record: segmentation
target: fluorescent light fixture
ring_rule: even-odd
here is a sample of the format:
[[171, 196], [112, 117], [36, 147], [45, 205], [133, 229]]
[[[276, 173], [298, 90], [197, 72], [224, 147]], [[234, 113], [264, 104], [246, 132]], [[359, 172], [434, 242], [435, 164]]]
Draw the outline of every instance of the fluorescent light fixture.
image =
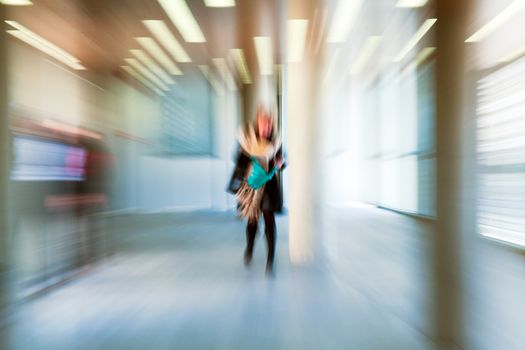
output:
[[418, 65], [425, 61], [436, 49], [436, 47], [425, 47], [420, 51], [416, 57], [416, 61], [417, 65]]
[[287, 26], [288, 36], [287, 40], [288, 44], [288, 62], [301, 62], [303, 58], [304, 54], [305, 44], [308, 25], [308, 20], [304, 19], [292, 19], [288, 21]]
[[235, 5], [235, 0], [204, 0], [205, 5], [209, 7], [234, 7]]
[[54, 58], [72, 68], [76, 70], [85, 70], [86, 68], [80, 64], [80, 60], [70, 54], [57, 46], [21, 25], [17, 22], [13, 21], [5, 21], [5, 22], [18, 30], [7, 30], [7, 33], [23, 41], [46, 54]]
[[148, 29], [155, 37], [174, 58], [178, 62], [186, 63], [192, 61], [187, 53], [172, 33], [164, 22], [160, 20], [144, 20], [143, 23]]
[[338, 0], [334, 13], [331, 26], [328, 33], [327, 41], [331, 43], [345, 42], [355, 22], [358, 13], [361, 7], [363, 0]]
[[237, 86], [233, 77], [227, 65], [225, 60], [222, 58], [213, 58], [213, 61], [215, 65], [217, 70], [220, 74], [226, 83], [230, 91], [235, 91], [237, 90]]
[[512, 17], [525, 8], [525, 0], [515, 0], [503, 10], [491, 20], [484, 26], [464, 41], [466, 42], [478, 42], [483, 40], [511, 18]]
[[210, 72], [209, 66], [205, 65], [199, 65], [199, 68], [203, 74], [208, 80], [209, 78], [211, 73]]
[[138, 40], [137, 41], [146, 51], [166, 68], [170, 74], [175, 75], [182, 75], [182, 73], [172, 60], [168, 56], [152, 38], [146, 37], [139, 37], [134, 39]]
[[162, 96], [165, 96], [165, 94], [151, 83], [134, 69], [130, 66], [124, 65], [126, 66], [121, 66], [122, 69], [139, 81], [147, 87], [154, 91], [158, 94]]
[[210, 71], [209, 67], [206, 65], [199, 65], [199, 68], [210, 84], [217, 94], [217, 95], [222, 96], [224, 95], [224, 90], [222, 86], [213, 75]]
[[260, 72], [261, 75], [273, 75], [273, 58], [272, 41], [270, 37], [262, 36], [254, 37], [254, 41], [256, 49], [256, 52], [258, 60]]
[[366, 64], [370, 58], [377, 49], [381, 41], [382, 37], [378, 36], [369, 36], [365, 42], [360, 52], [357, 56], [350, 70], [350, 75], [358, 75]]
[[131, 58], [126, 58], [125, 61], [134, 68], [141, 74], [152, 82], [157, 86], [163, 90], [165, 91], [169, 91], [169, 88], [156, 76], [150, 71], [141, 64], [138, 60]]
[[137, 58], [150, 70], [160, 78], [161, 78], [163, 82], [170, 85], [176, 82], [156, 63], [141, 50], [131, 49], [133, 50], [128, 50]]
[[177, 28], [186, 42], [198, 43], [199, 42], [207, 42], [197, 22], [185, 0], [157, 0], [168, 16]]
[[416, 45], [424, 36], [436, 22], [438, 20], [435, 18], [425, 20], [421, 26], [409, 41], [405, 45], [399, 53], [394, 60], [396, 62], [400, 62]]
[[230, 52], [233, 60], [235, 64], [240, 77], [241, 77], [241, 81], [245, 84], [251, 84], [252, 82], [247, 63], [242, 49], [231, 49]]
[[396, 2], [396, 7], [403, 8], [416, 8], [423, 7], [427, 4], [428, 0], [398, 0], [397, 4]]
[[513, 61], [519, 57], [525, 55], [525, 46], [523, 46], [512, 52], [506, 55], [499, 60], [499, 62], [508, 63]]
[[6, 5], [21, 6], [33, 5], [32, 1], [28, 0], [0, 0], [0, 4]]
[[426, 47], [421, 50], [411, 62], [404, 67], [400, 74], [401, 76], [405, 76], [407, 74], [413, 74], [414, 70], [428, 58], [436, 49], [435, 47]]

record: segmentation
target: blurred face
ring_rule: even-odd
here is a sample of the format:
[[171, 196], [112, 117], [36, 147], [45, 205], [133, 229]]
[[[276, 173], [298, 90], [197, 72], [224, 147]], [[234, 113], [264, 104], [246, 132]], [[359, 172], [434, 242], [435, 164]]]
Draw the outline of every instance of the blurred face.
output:
[[265, 113], [260, 113], [257, 119], [259, 133], [259, 137], [262, 138], [266, 138], [270, 137], [272, 130], [272, 119]]

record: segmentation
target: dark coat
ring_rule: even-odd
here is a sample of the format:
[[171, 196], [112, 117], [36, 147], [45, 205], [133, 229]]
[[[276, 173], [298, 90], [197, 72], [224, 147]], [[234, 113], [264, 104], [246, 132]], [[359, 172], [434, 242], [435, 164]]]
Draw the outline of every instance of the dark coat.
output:
[[[282, 212], [283, 204], [280, 176], [280, 172], [279, 170], [271, 180], [267, 182], [265, 186], [263, 199], [261, 203], [262, 209], [280, 213]], [[246, 173], [251, 161], [250, 156], [244, 152], [240, 147], [236, 159], [236, 165], [227, 188], [227, 191], [233, 194], [236, 194], [241, 185], [246, 179], [247, 175]], [[271, 169], [275, 166], [276, 158], [281, 157], [282, 153], [282, 149], [279, 149], [275, 157], [270, 160], [269, 165], [269, 169]], [[281, 169], [284, 169], [284, 165]]]

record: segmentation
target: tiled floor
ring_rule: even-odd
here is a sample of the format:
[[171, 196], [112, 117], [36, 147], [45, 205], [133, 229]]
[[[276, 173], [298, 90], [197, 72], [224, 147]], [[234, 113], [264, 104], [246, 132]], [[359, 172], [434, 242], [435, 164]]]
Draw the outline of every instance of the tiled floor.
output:
[[[112, 224], [117, 253], [89, 274], [20, 307], [11, 325], [1, 332], [6, 349], [231, 349], [374, 349], [399, 350], [450, 349], [435, 345], [427, 335], [429, 327], [429, 276], [426, 266], [428, 225], [399, 215], [374, 209], [345, 209], [344, 215], [335, 214], [337, 224], [332, 226], [333, 232], [324, 236], [324, 257], [311, 267], [292, 267], [287, 260], [286, 217], [278, 218], [279, 234], [275, 278], [267, 278], [264, 273], [265, 240], [259, 234], [253, 264], [247, 270], [242, 263], [244, 224], [230, 215], [202, 213], [130, 216], [113, 219]], [[510, 339], [507, 349], [514, 349], [516, 339]]]

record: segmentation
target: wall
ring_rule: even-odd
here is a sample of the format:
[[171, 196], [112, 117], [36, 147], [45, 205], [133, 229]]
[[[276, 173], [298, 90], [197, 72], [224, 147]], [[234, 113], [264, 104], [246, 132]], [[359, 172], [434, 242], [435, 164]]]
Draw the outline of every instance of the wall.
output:
[[[212, 94], [212, 105], [206, 109], [213, 113], [213, 127], [214, 155], [191, 158], [168, 158], [160, 156], [158, 144], [161, 125], [161, 100], [151, 94], [147, 94], [116, 78], [96, 76], [88, 71], [80, 73], [65, 68], [29, 46], [12, 39], [9, 42], [9, 100], [12, 113], [27, 116], [38, 120], [51, 119], [96, 130], [104, 134], [108, 146], [116, 157], [112, 203], [112, 210], [134, 210], [160, 208], [203, 208], [225, 210], [234, 207], [234, 200], [224, 192], [228, 178], [233, 166], [233, 155], [235, 148], [235, 132], [239, 117], [239, 99], [237, 93], [230, 93], [221, 97]], [[202, 84], [191, 84], [200, 91], [185, 91], [189, 95], [198, 95], [205, 89], [212, 91], [202, 75], [195, 75], [194, 80], [204, 80]], [[116, 130], [151, 141], [151, 145], [115, 136]], [[173, 196], [157, 192], [159, 182], [172, 190]], [[173, 176], [167, 178], [162, 171], [168, 168]], [[187, 195], [178, 195], [180, 188], [188, 189]], [[158, 193], [153, 198], [149, 193]], [[197, 174], [197, 178], [189, 176]]]
[[[89, 252], [89, 259], [96, 259], [104, 254], [102, 230], [89, 235], [89, 240], [97, 244], [87, 243], [86, 222], [76, 213], [74, 205], [51, 209], [43, 205], [48, 195], [75, 193], [75, 183], [39, 182], [10, 181], [11, 200], [9, 202], [13, 229], [10, 245], [12, 255], [10, 259], [15, 271], [15, 287], [17, 296], [22, 296], [33, 288], [43, 288], [63, 278], [81, 264], [85, 264], [87, 247], [97, 249]], [[8, 93], [10, 118], [30, 119], [36, 124], [43, 122], [47, 119], [73, 126], [79, 126], [107, 134], [108, 146], [112, 147], [112, 131], [123, 126], [125, 118], [116, 118], [114, 106], [115, 99], [108, 87], [110, 79], [103, 79], [89, 71], [81, 73], [69, 70], [32, 48], [10, 37], [8, 41]]]
[[233, 169], [233, 162], [229, 159], [223, 159], [211, 157], [179, 157], [175, 158], [143, 155], [138, 159], [138, 189], [137, 208], [142, 212], [202, 210], [214, 210], [221, 211], [233, 209], [235, 205], [234, 197], [226, 192], [226, 188], [230, 173]]
[[23, 110], [26, 116], [41, 119], [48, 118], [74, 125], [83, 125], [87, 124], [100, 126], [109, 119], [104, 110], [98, 110], [97, 103], [106, 91], [101, 87], [79, 77], [74, 71], [64, 68], [39, 52], [11, 38], [8, 43], [9, 74], [9, 105], [11, 110]]
[[210, 208], [212, 201], [212, 183], [211, 179], [212, 167], [212, 161], [209, 157], [195, 158], [166, 158], [154, 156], [142, 156], [139, 161], [140, 165], [139, 174], [139, 200], [141, 209], [147, 211], [170, 210], [189, 210]]
[[[221, 96], [215, 95], [203, 76], [199, 74], [189, 79], [194, 82], [186, 88], [186, 95], [195, 97], [192, 101], [188, 101], [189, 105], [194, 104], [204, 96], [211, 96], [210, 100], [205, 103], [211, 103], [210, 112], [212, 116], [213, 126], [212, 130], [213, 150], [213, 155], [181, 156], [168, 155], [154, 151], [138, 157], [138, 186], [137, 209], [147, 212], [156, 211], [197, 210], [215, 210], [222, 211], [231, 209], [235, 207], [234, 197], [228, 194], [225, 190], [234, 165], [233, 160], [236, 148], [235, 132], [238, 124], [240, 107], [238, 93], [230, 91]], [[202, 106], [191, 112], [198, 113], [203, 113], [208, 109]], [[205, 84], [196, 84], [195, 80], [203, 80]]]
[[213, 143], [216, 136], [213, 132], [214, 126], [212, 101], [214, 93], [200, 70], [188, 67], [184, 71], [184, 75], [176, 76], [176, 82], [161, 100], [162, 117], [159, 124], [160, 129], [159, 138], [163, 150], [173, 155], [182, 156], [195, 155], [204, 156], [214, 153]]
[[[236, 147], [235, 132], [239, 118], [239, 99], [237, 93], [230, 92], [222, 96], [215, 96], [201, 73], [179, 80], [179, 89], [184, 90], [189, 102], [190, 116], [211, 120], [212, 127], [202, 127], [207, 133], [202, 139], [212, 144], [213, 153], [198, 157], [166, 156], [161, 144], [162, 116], [162, 99], [135, 87], [132, 78], [97, 74], [88, 70], [80, 72], [68, 69], [36, 50], [10, 37], [8, 41], [8, 80], [9, 114], [13, 122], [25, 123], [27, 117], [36, 125], [48, 120], [92, 130], [101, 133], [106, 147], [115, 157], [115, 165], [111, 170], [112, 183], [107, 210], [121, 212], [145, 212], [175, 210], [225, 210], [234, 208], [236, 202], [225, 190], [233, 165], [233, 154]], [[78, 267], [99, 259], [110, 251], [107, 233], [98, 217], [82, 215], [74, 205], [51, 209], [44, 204], [49, 195], [77, 193], [76, 182], [39, 181], [35, 182], [10, 181], [10, 196], [9, 206], [13, 228], [9, 243], [10, 261], [17, 270], [13, 280], [16, 297], [22, 297], [66, 278]]]
[[[158, 97], [144, 93], [124, 82], [114, 79], [111, 85], [110, 103], [115, 119], [119, 120], [118, 130], [143, 139], [152, 141], [156, 139], [159, 132], [160, 110]], [[113, 137], [113, 148], [116, 158], [113, 204], [112, 209], [117, 210], [137, 210], [141, 205], [139, 197], [140, 187], [140, 170], [142, 166], [140, 162], [141, 155], [153, 152], [153, 146], [121, 137]]]

